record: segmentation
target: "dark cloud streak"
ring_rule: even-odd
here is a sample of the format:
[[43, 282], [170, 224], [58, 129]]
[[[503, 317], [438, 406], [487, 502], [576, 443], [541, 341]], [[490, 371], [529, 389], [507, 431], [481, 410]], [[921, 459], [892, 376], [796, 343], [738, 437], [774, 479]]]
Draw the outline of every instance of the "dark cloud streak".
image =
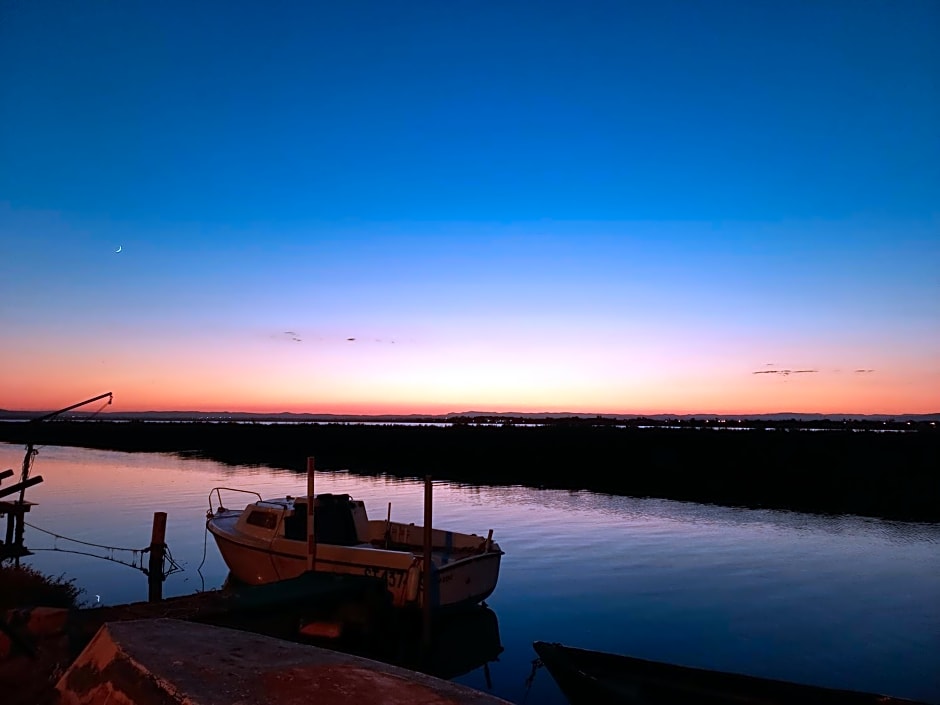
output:
[[778, 374], [784, 376], [788, 376], [792, 374], [801, 374], [818, 373], [818, 370], [812, 369], [793, 370], [785, 369], [783, 370], [761, 370], [752, 372], [752, 374]]

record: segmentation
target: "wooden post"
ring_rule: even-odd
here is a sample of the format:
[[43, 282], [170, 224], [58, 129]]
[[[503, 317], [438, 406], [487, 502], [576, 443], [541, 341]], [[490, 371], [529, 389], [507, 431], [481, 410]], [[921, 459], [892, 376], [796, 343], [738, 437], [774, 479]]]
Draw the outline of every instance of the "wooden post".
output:
[[6, 538], [5, 542], [8, 548], [13, 545], [14, 529], [14, 522], [15, 512], [9, 511], [8, 515], [6, 533]]
[[150, 553], [148, 571], [148, 601], [153, 602], [158, 602], [162, 600], [163, 572], [163, 565], [166, 548], [165, 540], [167, 517], [166, 512], [154, 512], [152, 535], [149, 551]]
[[0, 515], [6, 514], [7, 520], [4, 540], [0, 542], [0, 562], [9, 558], [14, 558], [14, 565], [19, 566], [19, 558], [30, 554], [25, 548], [23, 539], [25, 528], [25, 515], [34, 505], [30, 502], [21, 502], [17, 500], [9, 501], [0, 501]]
[[391, 502], [388, 502], [387, 515], [384, 535], [385, 543], [385, 548], [388, 549], [390, 545], [391, 532], [390, 525], [391, 508], [392, 504]]
[[15, 527], [14, 544], [17, 549], [21, 551], [23, 548], [23, 541], [25, 526], [25, 504], [21, 501], [16, 503], [17, 507], [14, 513], [15, 519]]
[[315, 492], [314, 478], [315, 470], [315, 460], [312, 456], [307, 458], [307, 571], [311, 572], [315, 570], [316, 560], [316, 544], [314, 514]]
[[433, 538], [432, 529], [432, 477], [428, 474], [425, 478], [424, 509], [424, 522], [423, 591], [424, 595], [423, 608], [423, 643], [426, 649], [430, 648], [431, 642], [432, 579], [433, 566], [432, 555]]

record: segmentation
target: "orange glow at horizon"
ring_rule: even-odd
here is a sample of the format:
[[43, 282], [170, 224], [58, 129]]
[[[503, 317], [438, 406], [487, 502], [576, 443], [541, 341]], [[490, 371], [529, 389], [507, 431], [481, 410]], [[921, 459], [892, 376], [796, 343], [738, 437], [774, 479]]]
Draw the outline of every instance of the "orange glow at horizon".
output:
[[[492, 386], [474, 394], [463, 388], [442, 389], [413, 386], [410, 391], [397, 384], [363, 386], [345, 391], [338, 385], [320, 387], [320, 395], [287, 386], [220, 383], [218, 379], [183, 385], [180, 391], [167, 384], [110, 384], [101, 378], [97, 384], [65, 379], [39, 392], [24, 385], [7, 387], [2, 408], [26, 411], [49, 411], [106, 391], [114, 392], [114, 404], [102, 408], [103, 412], [178, 411], [277, 413], [285, 412], [348, 415], [434, 415], [472, 411], [500, 413], [559, 413], [644, 415], [665, 414], [699, 414], [748, 415], [770, 413], [875, 414], [915, 414], [937, 413], [940, 407], [934, 389], [940, 388], [940, 380], [878, 379], [875, 374], [844, 373], [829, 380], [808, 380], [789, 378], [760, 379], [746, 378], [734, 387], [725, 379], [707, 383], [686, 379], [661, 379], [645, 384], [622, 381], [605, 385], [560, 386], [536, 392], [517, 389], [513, 395], [502, 396]], [[104, 406], [104, 401], [88, 405], [83, 411], [94, 411]]]
[[0, 351], [0, 409], [29, 411], [50, 411], [106, 391], [115, 392], [114, 404], [104, 411], [182, 411], [364, 415], [446, 414], [466, 411], [643, 415], [664, 414], [748, 415], [770, 413], [873, 414], [923, 414], [940, 412], [940, 373], [928, 351], [898, 354], [885, 343], [871, 344], [862, 361], [852, 345], [827, 350], [804, 340], [774, 347], [781, 365], [754, 361], [772, 359], [766, 344], [744, 335], [707, 339], [704, 329], [661, 330], [639, 342], [632, 331], [608, 333], [569, 329], [561, 339], [548, 327], [515, 332], [506, 324], [470, 334], [461, 329], [442, 330], [434, 335], [421, 331], [395, 345], [341, 338], [315, 344], [257, 334], [247, 340], [239, 330], [188, 330], [184, 342], [154, 335], [140, 339], [75, 337], [64, 350], [55, 335], [42, 333]]

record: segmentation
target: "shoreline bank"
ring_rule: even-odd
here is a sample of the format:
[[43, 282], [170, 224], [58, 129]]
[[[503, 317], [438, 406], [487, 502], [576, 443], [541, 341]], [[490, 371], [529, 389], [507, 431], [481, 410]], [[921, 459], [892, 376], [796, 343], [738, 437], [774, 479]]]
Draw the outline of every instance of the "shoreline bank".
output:
[[284, 425], [194, 422], [171, 423], [96, 421], [62, 421], [40, 424], [0, 422], [0, 442], [86, 447], [127, 452], [160, 452], [207, 458], [230, 465], [260, 465], [304, 472], [306, 456], [315, 455], [320, 470], [347, 470], [361, 474], [422, 478], [429, 473], [434, 479], [474, 485], [519, 485], [552, 489], [585, 490], [610, 494], [833, 514], [852, 514], [897, 520], [940, 522], [940, 431], [925, 430], [908, 433], [842, 430], [822, 431], [770, 430], [719, 431], [700, 429], [558, 426], [531, 427], [458, 425], [424, 426], [305, 423]]

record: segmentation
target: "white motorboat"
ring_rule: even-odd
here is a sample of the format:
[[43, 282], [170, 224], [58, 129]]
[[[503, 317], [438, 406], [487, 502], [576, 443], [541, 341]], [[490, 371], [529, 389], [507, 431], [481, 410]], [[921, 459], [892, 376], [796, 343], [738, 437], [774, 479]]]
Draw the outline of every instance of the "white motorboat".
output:
[[[265, 500], [251, 492], [258, 499], [241, 510], [226, 509], [221, 502], [221, 490], [246, 492], [229, 488], [216, 488], [211, 492], [207, 524], [231, 573], [237, 580], [250, 585], [268, 584], [297, 578], [311, 568], [317, 572], [372, 577], [385, 582], [393, 605], [397, 607], [420, 607], [424, 605], [424, 527], [383, 520], [369, 520], [364, 503], [344, 494], [320, 494], [315, 497], [313, 537], [308, 537], [308, 495]], [[476, 604], [487, 598], [496, 587], [502, 551], [492, 539], [492, 530], [487, 537], [435, 529], [431, 533], [431, 607], [435, 609]]]

